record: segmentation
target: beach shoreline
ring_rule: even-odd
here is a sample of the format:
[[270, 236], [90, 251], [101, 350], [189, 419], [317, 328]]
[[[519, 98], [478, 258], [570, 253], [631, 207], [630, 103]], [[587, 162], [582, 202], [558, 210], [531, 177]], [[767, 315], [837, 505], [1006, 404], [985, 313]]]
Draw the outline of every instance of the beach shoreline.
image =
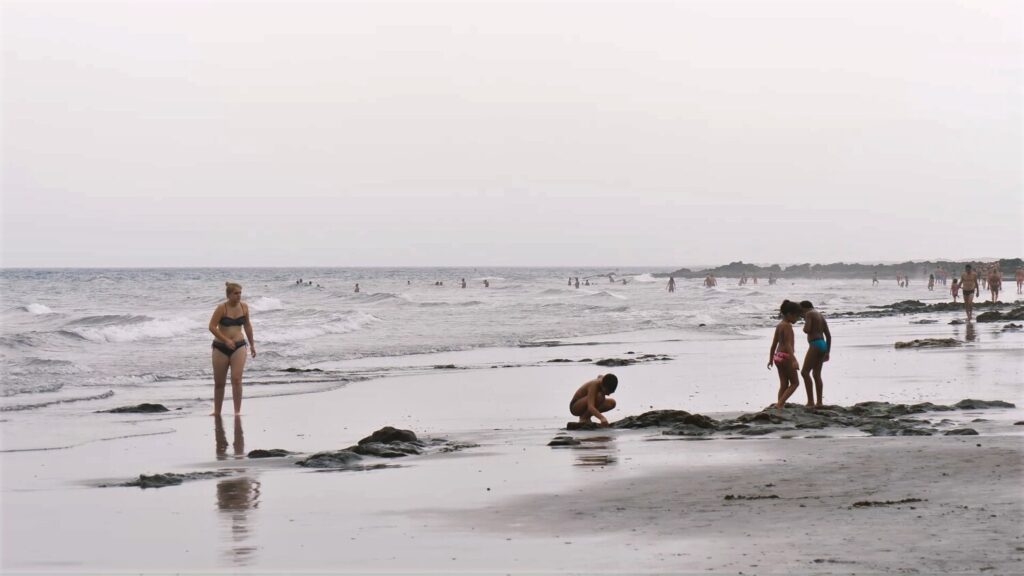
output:
[[[1019, 486], [1024, 437], [1019, 351], [1020, 334], [1000, 332], [999, 325], [976, 325], [970, 341], [964, 326], [948, 326], [952, 314], [938, 314], [935, 324], [912, 324], [909, 318], [841, 319], [832, 323], [839, 342], [826, 371], [826, 404], [847, 405], [870, 400], [948, 404], [967, 397], [1014, 402], [1019, 407], [940, 413], [956, 427], [975, 427], [979, 436], [867, 437], [858, 430], [807, 430], [743, 439], [682, 440], [655, 429], [571, 433], [582, 438], [607, 438], [576, 448], [547, 447], [570, 419], [564, 406], [578, 383], [608, 369], [620, 376], [619, 405], [610, 420], [666, 407], [719, 417], [759, 411], [772, 402], [778, 378], [762, 364], [769, 343], [760, 331], [675, 338], [665, 330], [568, 339], [555, 346], [442, 352], [417, 358], [423, 368], [380, 379], [354, 382], [327, 392], [246, 400], [242, 418], [224, 417], [220, 432], [211, 417], [95, 414], [95, 419], [135, 430], [139, 435], [84, 443], [68, 449], [0, 453], [3, 470], [3, 568], [5, 573], [118, 571], [411, 572], [467, 571], [797, 573], [1008, 571], [1018, 570], [1024, 517]], [[385, 424], [476, 446], [464, 450], [389, 460], [366, 458], [366, 467], [342, 471], [310, 471], [294, 465], [301, 455], [346, 448]], [[194, 480], [165, 488], [100, 487], [152, 473], [226, 472], [226, 477]], [[963, 343], [951, 349], [894, 350], [894, 341], [951, 334]], [[662, 358], [609, 369], [593, 365], [595, 358], [634, 358], [647, 354]], [[274, 448], [300, 453], [286, 458], [246, 459], [250, 450]], [[386, 367], [389, 359], [355, 359], [360, 368]], [[852, 508], [857, 501], [895, 502], [912, 498], [924, 501]], [[970, 542], [969, 554], [953, 542]]]

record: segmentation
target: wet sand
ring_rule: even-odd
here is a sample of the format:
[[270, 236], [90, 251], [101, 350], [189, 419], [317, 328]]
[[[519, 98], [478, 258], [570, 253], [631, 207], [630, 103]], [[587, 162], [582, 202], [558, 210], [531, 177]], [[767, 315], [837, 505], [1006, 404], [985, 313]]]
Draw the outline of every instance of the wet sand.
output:
[[[685, 440], [648, 429], [572, 433], [585, 441], [579, 447], [551, 448], [546, 445], [566, 423], [565, 404], [578, 383], [605, 370], [588, 363], [551, 363], [547, 360], [666, 354], [672, 358], [613, 369], [622, 381], [613, 420], [659, 407], [723, 416], [759, 410], [772, 402], [778, 379], [764, 368], [770, 333], [763, 338], [714, 335], [679, 339], [663, 332], [606, 336], [597, 345], [481, 350], [423, 356], [423, 369], [398, 377], [355, 383], [333, 392], [247, 401], [242, 419], [224, 418], [222, 430], [207, 416], [97, 414], [95, 418], [132, 434], [115, 440], [85, 442], [66, 449], [0, 453], [2, 472], [2, 567], [4, 572], [211, 571], [437, 572], [478, 571], [780, 573], [1024, 572], [1024, 492], [1021, 488], [1024, 435], [1023, 408], [968, 411], [940, 415], [977, 429], [980, 436], [866, 437], [856, 431], [808, 430], [744, 439]], [[935, 325], [911, 325], [911, 318], [855, 319], [832, 322], [838, 344], [826, 371], [826, 402], [845, 405], [870, 400], [949, 403], [968, 397], [1024, 404], [1020, 333], [1000, 333], [999, 326], [949, 327], [946, 315]], [[278, 448], [304, 453], [345, 448], [384, 424], [480, 445], [463, 451], [368, 463], [398, 466], [354, 471], [309, 471], [293, 465], [297, 458], [247, 459], [248, 450]], [[151, 473], [219, 472], [231, 474], [158, 489], [97, 487]], [[953, 336], [965, 344], [953, 349], [894, 350], [895, 340]], [[4, 450], [10, 450], [28, 434], [3, 423]], [[61, 420], [40, 416], [39, 439]], [[859, 502], [897, 502], [911, 498], [920, 502], [855, 506]]]

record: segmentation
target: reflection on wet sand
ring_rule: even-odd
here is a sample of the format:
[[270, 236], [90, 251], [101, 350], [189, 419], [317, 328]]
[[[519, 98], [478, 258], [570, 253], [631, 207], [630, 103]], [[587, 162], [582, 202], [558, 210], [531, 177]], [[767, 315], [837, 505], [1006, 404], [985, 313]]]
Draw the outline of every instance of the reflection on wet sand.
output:
[[[228, 443], [222, 417], [218, 415], [214, 417], [215, 423], [215, 431], [216, 455], [218, 460], [223, 460], [227, 458], [227, 451]], [[244, 457], [244, 434], [241, 421], [241, 416], [234, 416], [233, 440], [231, 444], [233, 448], [233, 454], [235, 458], [239, 458]]]
[[[230, 533], [226, 541], [228, 546], [225, 552], [230, 564], [236, 566], [246, 566], [253, 560], [256, 548], [247, 545], [251, 530], [249, 523], [249, 512], [259, 507], [261, 483], [254, 479], [246, 476], [224, 479], [217, 483], [217, 507], [227, 520]], [[216, 454], [218, 460], [226, 459], [228, 443], [222, 419], [219, 415], [215, 420]], [[235, 416], [232, 447], [235, 459], [244, 457], [244, 435], [240, 416]]]
[[966, 333], [965, 334], [965, 340], [969, 342], [975, 342], [977, 338], [974, 322], [968, 321], [965, 326]]
[[575, 466], [592, 467], [600, 467], [612, 465], [617, 463], [617, 457], [618, 449], [613, 436], [596, 436], [594, 437], [584, 437], [578, 438], [581, 444], [573, 446], [573, 450], [577, 452]]

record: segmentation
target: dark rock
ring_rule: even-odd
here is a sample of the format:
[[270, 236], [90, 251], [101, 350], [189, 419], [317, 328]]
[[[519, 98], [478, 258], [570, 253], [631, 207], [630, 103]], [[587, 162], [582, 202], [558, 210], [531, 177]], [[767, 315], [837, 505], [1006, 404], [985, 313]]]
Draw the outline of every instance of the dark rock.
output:
[[573, 362], [572, 360], [561, 358], [556, 358], [558, 359], [553, 359], [546, 361], [549, 363], [558, 363]]
[[349, 450], [341, 450], [337, 451], [329, 451], [316, 453], [305, 459], [297, 461], [295, 465], [311, 468], [341, 468], [350, 466], [363, 459], [361, 456]]
[[585, 358], [578, 361], [579, 362], [583, 363], [584, 362], [590, 362], [594, 361], [590, 358]]
[[738, 430], [738, 434], [745, 436], [755, 436], [766, 435], [784, 429], [782, 428], [747, 428], [747, 429]]
[[290, 367], [282, 370], [283, 372], [294, 373], [324, 372], [322, 370], [317, 368], [307, 369], [292, 367]]
[[606, 359], [599, 360], [593, 363], [600, 366], [611, 367], [618, 367], [631, 365], [636, 363], [637, 361], [633, 359], [606, 358]]
[[663, 432], [664, 435], [687, 436], [693, 437], [698, 436], [707, 436], [713, 434], [716, 430], [688, 424], [678, 424]]
[[371, 434], [371, 435], [360, 440], [357, 444], [362, 445], [369, 443], [382, 443], [384, 444], [394, 442], [417, 442], [417, 437], [411, 430], [401, 430], [390, 426], [386, 426]]
[[924, 502], [925, 500], [917, 498], [908, 498], [896, 501], [860, 501], [856, 502], [851, 506], [855, 508], [876, 507], [910, 503]]
[[715, 420], [706, 416], [699, 414], [691, 414], [684, 417], [682, 421], [683, 425], [689, 425], [706, 429], [713, 429], [717, 427], [719, 423]]
[[[732, 419], [715, 420], [702, 415], [679, 410], [654, 410], [635, 416], [628, 416], [612, 424], [612, 427], [629, 429], [658, 427], [665, 428], [664, 435], [699, 437], [722, 433], [746, 437], [800, 430], [818, 430], [830, 427], [858, 429], [872, 436], [930, 436], [938, 433], [929, 420], [907, 417], [914, 414], [957, 410], [1014, 407], [1010, 403], [999, 401], [964, 400], [953, 406], [936, 405], [929, 402], [910, 405], [881, 402], [862, 402], [847, 408], [833, 405], [812, 408], [790, 403], [781, 410], [771, 407], [756, 413], [742, 414]], [[944, 420], [942, 424], [953, 424]]]
[[961, 319], [955, 319], [951, 321], [950, 320], [949, 325], [961, 325], [965, 324], [965, 321]]
[[100, 412], [113, 413], [156, 413], [167, 412], [170, 410], [161, 404], [143, 403], [135, 406], [128, 406], [115, 408], [110, 410], [102, 411]]
[[994, 322], [1006, 320], [1024, 320], [1024, 306], [1013, 309], [1007, 313], [1003, 313], [996, 310], [989, 311], [978, 315], [975, 319], [979, 322]]
[[452, 364], [446, 364], [444, 365], [434, 365], [433, 368], [436, 369], [457, 369], [456, 365]]
[[179, 485], [186, 481], [223, 477], [232, 475], [230, 472], [218, 471], [214, 472], [194, 472], [182, 474], [174, 473], [168, 473], [149, 475], [140, 475], [138, 479], [121, 484], [109, 485], [100, 485], [103, 487], [115, 486], [149, 488], [158, 488]]
[[936, 431], [932, 429], [910, 428], [902, 428], [897, 435], [902, 436], [932, 436]]
[[922, 320], [917, 320], [909, 322], [912, 324], [922, 325], [927, 324], [933, 324], [938, 322], [938, 320], [932, 319], [920, 319]]
[[1002, 328], [1002, 332], [1015, 331], [1019, 331], [1024, 329], [1024, 325], [1011, 323], [1006, 325]]
[[950, 436], [975, 435], [980, 435], [976, 430], [969, 428], [962, 428], [946, 431], [943, 435]]
[[962, 345], [959, 341], [953, 338], [946, 338], [942, 339], [936, 338], [927, 338], [923, 339], [916, 339], [909, 342], [895, 342], [895, 349], [916, 348], [947, 347], [954, 347]]
[[394, 441], [387, 443], [371, 442], [363, 443], [346, 449], [362, 456], [373, 456], [385, 458], [389, 458], [404, 457], [410, 455], [417, 455], [422, 453], [423, 449], [416, 443]]
[[748, 500], [771, 499], [779, 499], [780, 497], [774, 494], [766, 495], [753, 495], [749, 496], [743, 495], [737, 495], [729, 494], [725, 496], [724, 495], [723, 500], [729, 501], [740, 500]]
[[1002, 401], [987, 401], [972, 399], [964, 399], [953, 405], [956, 408], [963, 410], [985, 409], [994, 408], [1015, 408], [1015, 404]]
[[249, 458], [258, 459], [263, 458], [284, 457], [295, 453], [282, 449], [259, 449], [248, 452], [247, 456]]
[[576, 446], [581, 444], [580, 440], [567, 435], [558, 435], [550, 441], [547, 445], [553, 447], [572, 446]]
[[621, 428], [630, 429], [656, 427], [668, 427], [677, 424], [684, 424], [687, 417], [691, 416], [691, 413], [680, 410], [656, 410], [644, 413], [638, 416], [628, 416], [611, 424], [612, 428]]
[[1019, 422], [1015, 422], [1014, 425], [1024, 425], [1024, 421], [1017, 421]]

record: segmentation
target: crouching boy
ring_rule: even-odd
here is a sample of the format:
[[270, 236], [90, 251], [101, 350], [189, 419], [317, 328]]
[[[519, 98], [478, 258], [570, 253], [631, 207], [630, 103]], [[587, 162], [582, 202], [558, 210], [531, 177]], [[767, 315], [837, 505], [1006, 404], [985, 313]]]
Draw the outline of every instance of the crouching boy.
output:
[[602, 426], [608, 426], [608, 421], [602, 414], [615, 408], [617, 402], [609, 397], [617, 388], [617, 377], [613, 374], [603, 374], [583, 384], [575, 393], [570, 404], [570, 411], [572, 415], [579, 417], [579, 423], [590, 423], [592, 417], [597, 417]]

